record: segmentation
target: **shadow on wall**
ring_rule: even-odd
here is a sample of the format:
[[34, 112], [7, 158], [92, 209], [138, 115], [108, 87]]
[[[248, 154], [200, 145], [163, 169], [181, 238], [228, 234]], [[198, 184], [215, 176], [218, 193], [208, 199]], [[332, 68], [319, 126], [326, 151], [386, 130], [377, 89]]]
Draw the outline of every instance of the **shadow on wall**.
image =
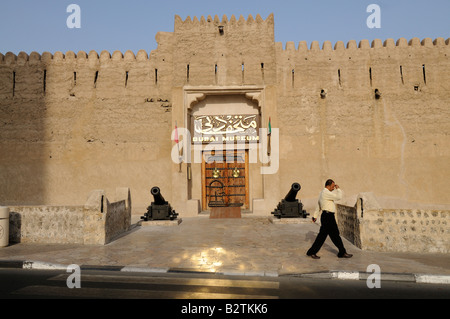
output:
[[[34, 52], [29, 55], [23, 52], [17, 55], [10, 52], [0, 56], [0, 205], [80, 205], [84, 203], [86, 193], [97, 187], [113, 193], [116, 186], [127, 185], [134, 190], [135, 202], [142, 206], [147, 204], [149, 181], [160, 184], [165, 189], [170, 189], [171, 183], [161, 172], [169, 172], [171, 168], [170, 155], [170, 144], [164, 145], [160, 141], [170, 141], [171, 102], [171, 80], [168, 63], [158, 67], [156, 58], [150, 59], [145, 51], [141, 50], [136, 56], [130, 50], [123, 54], [117, 50], [112, 56], [104, 50], [99, 56], [95, 51], [87, 53], [80, 51], [77, 56], [73, 51], [38, 54]], [[159, 67], [159, 80], [149, 71]]]
[[26, 204], [43, 204], [46, 198], [45, 189], [46, 180], [45, 163], [51, 155], [46, 150], [46, 143], [51, 139], [52, 132], [45, 132], [46, 105], [45, 101], [46, 81], [46, 67], [38, 53], [34, 52], [29, 56], [23, 51], [17, 56], [10, 52], [4, 56], [0, 53], [0, 181], [0, 201], [3, 205]]

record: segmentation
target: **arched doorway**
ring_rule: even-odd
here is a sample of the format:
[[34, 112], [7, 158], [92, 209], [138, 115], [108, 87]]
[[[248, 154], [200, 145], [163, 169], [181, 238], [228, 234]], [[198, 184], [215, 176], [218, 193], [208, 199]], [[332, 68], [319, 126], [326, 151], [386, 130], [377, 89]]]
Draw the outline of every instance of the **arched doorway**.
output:
[[233, 88], [213, 89], [197, 88], [185, 88], [186, 122], [192, 136], [192, 149], [202, 153], [202, 163], [192, 163], [190, 167], [191, 177], [188, 186], [189, 198], [198, 199], [201, 210], [210, 210], [212, 205], [224, 205], [222, 207], [239, 206], [244, 210], [252, 210], [252, 199], [263, 197], [263, 187], [262, 177], [259, 173], [260, 164], [253, 160], [252, 150], [257, 149], [259, 141], [259, 129], [261, 125], [261, 120], [263, 88]]

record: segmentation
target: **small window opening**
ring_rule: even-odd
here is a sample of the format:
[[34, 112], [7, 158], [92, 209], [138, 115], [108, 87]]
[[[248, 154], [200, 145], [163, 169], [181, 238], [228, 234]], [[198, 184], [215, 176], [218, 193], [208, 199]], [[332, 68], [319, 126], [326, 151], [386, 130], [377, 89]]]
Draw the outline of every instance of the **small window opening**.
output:
[[129, 74], [129, 71], [126, 71], [125, 78], [125, 89], [127, 86]]
[[12, 93], [13, 97], [15, 96], [15, 92], [16, 78], [16, 73], [17, 72], [13, 71], [13, 88]]
[[264, 63], [261, 63], [261, 69], [262, 79], [264, 83]]
[[340, 88], [342, 83], [341, 82], [341, 73], [339, 68], [338, 71], [338, 78], [339, 86]]
[[158, 69], [155, 68], [155, 84], [159, 83], [158, 82]]
[[381, 97], [381, 92], [377, 89], [376, 88], [374, 92], [375, 96], [376, 99], [380, 99]]
[[215, 72], [215, 82], [217, 85], [218, 79], [218, 66], [216, 63], [214, 68]]
[[361, 218], [363, 218], [364, 214], [363, 198], [360, 198], [360, 206], [361, 212], [360, 210], [361, 216]]
[[373, 69], [369, 68], [369, 74], [370, 82], [370, 86], [372, 86], [372, 70]]
[[97, 81], [98, 79], [98, 75], [99, 71], [96, 71], [94, 81], [94, 88], [96, 88]]
[[43, 75], [43, 91], [45, 95], [46, 89], [46, 78], [47, 72], [46, 70], [42, 71], [44, 72]]
[[401, 81], [403, 85], [404, 83], [403, 72], [402, 67], [400, 64], [400, 69]]
[[190, 74], [190, 66], [191, 65], [187, 64], [186, 73], [186, 79], [189, 84]]
[[292, 69], [291, 72], [291, 83], [293, 89], [295, 85], [295, 69]]
[[426, 84], [426, 73], [425, 64], [423, 64], [422, 67], [423, 72], [423, 76], [424, 84]]

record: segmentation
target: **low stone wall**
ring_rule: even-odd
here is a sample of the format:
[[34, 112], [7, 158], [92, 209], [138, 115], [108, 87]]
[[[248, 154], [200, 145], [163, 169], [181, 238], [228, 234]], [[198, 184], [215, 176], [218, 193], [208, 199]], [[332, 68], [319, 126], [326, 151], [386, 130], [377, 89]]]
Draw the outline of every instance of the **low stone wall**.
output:
[[336, 218], [340, 232], [341, 236], [342, 236], [351, 242], [358, 247], [362, 248], [361, 246], [359, 230], [359, 221], [357, 217], [356, 211], [356, 207], [352, 207], [341, 205], [337, 205], [337, 214]]
[[24, 242], [33, 243], [103, 245], [109, 243], [122, 233], [128, 230], [131, 225], [131, 196], [128, 188], [121, 188], [116, 190], [116, 197], [120, 199], [115, 202], [110, 203], [106, 197], [103, 190], [96, 190], [92, 192], [84, 206], [10, 206], [10, 228], [9, 239], [10, 243]]
[[83, 206], [77, 206], [73, 207], [65, 206], [15, 206], [10, 207], [9, 242], [12, 243], [24, 242], [43, 243], [70, 243], [83, 244], [83, 233], [79, 230], [83, 228]]
[[121, 200], [111, 203], [107, 200], [106, 206], [107, 208], [106, 212], [105, 229], [105, 234], [106, 242], [109, 242], [113, 240], [118, 236], [129, 229], [131, 225], [131, 215], [132, 211], [131, 204], [131, 197], [130, 192], [128, 188], [122, 188], [116, 190], [116, 199], [120, 198]]
[[366, 250], [380, 251], [413, 252], [450, 253], [450, 211], [446, 210], [418, 209], [391, 209], [381, 208], [372, 194], [360, 194], [357, 199], [357, 204], [353, 207], [338, 205], [337, 210], [337, 219], [341, 234], [343, 236], [360, 248]]
[[421, 252], [450, 253], [450, 228], [448, 222], [450, 216], [450, 212], [446, 211], [399, 209], [384, 209], [377, 212], [369, 212], [362, 218], [362, 222], [360, 226], [360, 236], [364, 249], [382, 251]]

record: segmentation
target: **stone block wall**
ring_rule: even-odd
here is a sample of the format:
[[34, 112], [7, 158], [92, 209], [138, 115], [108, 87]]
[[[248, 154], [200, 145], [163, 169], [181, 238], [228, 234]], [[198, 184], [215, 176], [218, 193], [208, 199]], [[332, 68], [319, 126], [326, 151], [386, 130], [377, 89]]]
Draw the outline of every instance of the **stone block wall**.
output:
[[109, 242], [129, 229], [131, 225], [131, 212], [132, 214], [131, 197], [130, 192], [128, 188], [118, 188], [116, 191], [116, 201], [111, 203], [107, 200], [106, 206], [105, 233], [105, 243]]
[[356, 207], [352, 207], [343, 205], [337, 205], [337, 212], [336, 217], [341, 236], [342, 236], [351, 242], [358, 247], [362, 249], [359, 234], [360, 236], [359, 229], [359, 223], [356, 211]]
[[84, 235], [82, 231], [84, 222], [83, 206], [10, 206], [10, 230], [9, 237], [10, 243], [16, 243], [20, 242], [29, 243], [64, 243], [83, 244], [83, 239]]
[[369, 211], [360, 221], [360, 237], [362, 245], [364, 249], [380, 251], [419, 252], [442, 253], [450, 253], [450, 227], [449, 223], [450, 211], [399, 209], [384, 209], [379, 211]]
[[[338, 204], [337, 219], [339, 228], [342, 236], [349, 240], [358, 247], [365, 250], [382, 251], [430, 253], [450, 253], [450, 211], [446, 210], [424, 209], [394, 209], [380, 208], [376, 202], [374, 206], [374, 197], [369, 198], [360, 194], [357, 200], [357, 204], [353, 207]], [[364, 206], [367, 201], [367, 207]]]
[[129, 189], [117, 189], [117, 194], [123, 198], [111, 204], [104, 194], [103, 190], [92, 191], [85, 206], [10, 206], [10, 232], [9, 237], [10, 243], [16, 243], [20, 242], [31, 243], [103, 245], [112, 241], [118, 236], [129, 229], [131, 225], [131, 199]]

